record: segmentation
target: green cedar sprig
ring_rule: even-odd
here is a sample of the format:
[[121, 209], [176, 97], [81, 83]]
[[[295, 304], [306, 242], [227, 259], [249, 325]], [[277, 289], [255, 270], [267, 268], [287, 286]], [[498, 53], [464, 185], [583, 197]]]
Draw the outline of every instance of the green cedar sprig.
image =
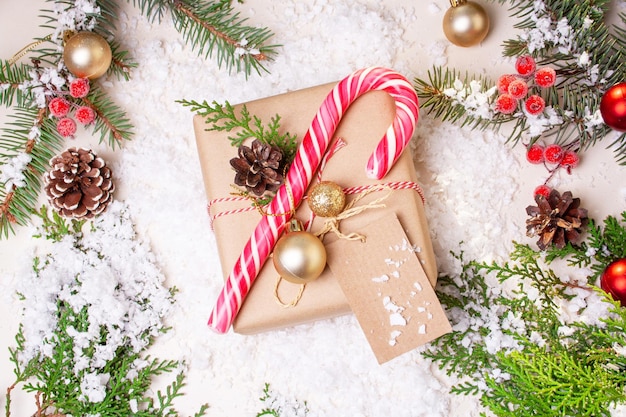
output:
[[[463, 259], [463, 254], [457, 255], [463, 266], [459, 276], [444, 276], [439, 281], [437, 290], [440, 299], [450, 313], [454, 331], [434, 341], [425, 354], [448, 374], [464, 378], [451, 391], [457, 394], [478, 395], [482, 404], [497, 416], [570, 415], [583, 416], [608, 416], [610, 406], [626, 403], [626, 310], [593, 285], [609, 262], [626, 256], [626, 212], [622, 212], [620, 220], [609, 215], [602, 225], [590, 224], [588, 238], [579, 246], [568, 245], [563, 249], [552, 248], [541, 253], [527, 245], [516, 243], [509, 261], [503, 263], [467, 261]], [[598, 293], [596, 303], [604, 302], [607, 312], [600, 323], [589, 323], [582, 319], [565, 322], [560, 307], [581, 292], [591, 295]], [[558, 274], [550, 267], [556, 261], [563, 267], [573, 268], [572, 273], [580, 275], [580, 269], [591, 271], [584, 282], [567, 279], [568, 273]], [[491, 342], [494, 338], [507, 341], [495, 351]]]
[[266, 126], [257, 115], [251, 115], [246, 106], [242, 105], [238, 112], [228, 101], [223, 105], [213, 101], [210, 105], [205, 99], [202, 103], [192, 100], [178, 100], [183, 106], [190, 107], [191, 111], [206, 118], [207, 130], [233, 132], [233, 136], [228, 137], [234, 147], [239, 147], [246, 140], [250, 138], [257, 139], [263, 143], [278, 146], [283, 152], [287, 161], [291, 162], [297, 150], [297, 136], [288, 132], [280, 133], [280, 117], [277, 113]]
[[291, 410], [285, 410], [286, 405], [283, 400], [279, 404], [281, 405], [275, 405], [278, 399], [275, 393], [272, 391], [269, 383], [265, 383], [262, 395], [259, 399], [262, 402], [268, 405], [255, 415], [258, 417], [268, 416], [277, 417], [281, 417], [284, 411], [288, 415], [306, 416], [309, 411], [306, 401], [302, 402], [296, 400], [290, 403], [288, 406]]
[[[105, 398], [101, 402], [93, 403], [81, 398], [81, 377], [86, 370], [75, 373], [74, 351], [81, 350], [85, 356], [92, 357], [96, 352], [99, 341], [91, 341], [88, 346], [75, 346], [76, 341], [72, 335], [77, 332], [86, 332], [90, 326], [88, 305], [76, 310], [62, 301], [57, 301], [56, 308], [57, 324], [53, 332], [54, 346], [51, 356], [36, 356], [25, 363], [20, 357], [25, 350], [25, 338], [21, 324], [15, 339], [15, 347], [9, 348], [10, 360], [14, 368], [15, 382], [7, 389], [5, 415], [10, 416], [11, 392], [19, 386], [25, 391], [36, 394], [37, 415], [50, 415], [50, 410], [67, 415], [98, 415], [105, 417], [128, 415], [143, 417], [166, 417], [178, 416], [173, 400], [183, 395], [184, 374], [178, 371], [179, 361], [152, 358], [144, 352], [154, 342], [149, 329], [138, 336], [148, 343], [142, 350], [136, 352], [129, 344], [123, 344], [118, 347], [113, 358], [106, 360], [100, 371], [109, 375]], [[46, 209], [39, 213], [43, 220], [42, 235], [55, 242], [71, 237], [77, 250], [84, 250], [81, 243], [83, 222], [74, 220], [69, 221], [56, 216], [50, 217]], [[163, 390], [158, 390], [154, 399], [150, 394], [154, 377], [177, 371], [175, 379]], [[33, 261], [33, 271], [37, 274], [48, 266], [48, 261], [36, 257]], [[193, 417], [203, 416], [208, 408], [205, 403]], [[107, 341], [107, 331], [104, 325], [101, 329], [102, 342]], [[144, 362], [144, 366], [134, 367], [137, 360]], [[129, 373], [132, 369], [136, 372], [133, 377]]]

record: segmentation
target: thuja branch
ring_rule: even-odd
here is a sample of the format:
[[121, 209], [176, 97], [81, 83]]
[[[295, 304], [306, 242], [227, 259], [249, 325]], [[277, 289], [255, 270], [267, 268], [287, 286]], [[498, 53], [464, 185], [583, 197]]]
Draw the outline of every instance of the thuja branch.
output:
[[[464, 260], [461, 254], [462, 272], [457, 276], [443, 276], [438, 282], [438, 296], [447, 309], [454, 331], [434, 341], [425, 354], [450, 375], [461, 377], [465, 381], [452, 389], [453, 393], [479, 395], [483, 405], [499, 416], [573, 415], [582, 416], [610, 416], [610, 406], [626, 403], [626, 337], [626, 309], [594, 285], [600, 274], [610, 262], [625, 257], [626, 211], [619, 218], [607, 217], [602, 225], [591, 224], [589, 238], [578, 246], [569, 244], [561, 249], [551, 249], [543, 253], [535, 251], [528, 245], [516, 244], [509, 261], [488, 263]], [[593, 272], [587, 277], [573, 278], [588, 268]], [[559, 274], [550, 267], [557, 260], [566, 261], [559, 263]]]

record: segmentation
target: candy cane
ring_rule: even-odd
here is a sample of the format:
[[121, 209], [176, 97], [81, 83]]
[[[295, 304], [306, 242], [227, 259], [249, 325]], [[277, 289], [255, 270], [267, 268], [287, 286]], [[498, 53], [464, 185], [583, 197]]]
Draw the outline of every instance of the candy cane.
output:
[[220, 334], [228, 331], [253, 283], [283, 230], [286, 224], [301, 201], [345, 111], [360, 96], [369, 91], [380, 90], [387, 92], [395, 100], [396, 114], [393, 122], [368, 160], [366, 170], [368, 177], [379, 179], [385, 176], [399, 157], [411, 138], [418, 118], [418, 100], [411, 83], [399, 74], [386, 68], [374, 67], [357, 71], [340, 82], [334, 87], [320, 107], [300, 145], [288, 172], [285, 183], [278, 191], [267, 209], [267, 215], [262, 217], [239, 257], [226, 281], [208, 321], [208, 326]]

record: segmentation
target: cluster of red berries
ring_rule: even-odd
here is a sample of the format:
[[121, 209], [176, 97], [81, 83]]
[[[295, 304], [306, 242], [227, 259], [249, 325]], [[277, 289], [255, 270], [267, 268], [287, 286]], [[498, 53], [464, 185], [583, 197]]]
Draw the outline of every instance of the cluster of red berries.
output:
[[[74, 119], [69, 116], [72, 105], [66, 98], [58, 96], [49, 101], [48, 108], [53, 117], [60, 119], [57, 122], [57, 130], [62, 137], [70, 137], [74, 135], [77, 129], [77, 125]], [[89, 80], [85, 78], [79, 78], [71, 81], [69, 88], [69, 95], [74, 98], [82, 98], [87, 96], [90, 90]], [[95, 119], [95, 112], [91, 107], [85, 106], [79, 106], [74, 112], [74, 116], [78, 122], [84, 125], [91, 124]]]
[[538, 86], [542, 88], [548, 88], [555, 84], [556, 80], [556, 73], [554, 69], [549, 67], [537, 68], [535, 60], [530, 55], [524, 55], [517, 58], [515, 66], [517, 74], [505, 74], [500, 77], [497, 84], [499, 95], [495, 102], [495, 110], [504, 114], [512, 114], [517, 109], [519, 101], [524, 100], [524, 109], [529, 115], [536, 116], [542, 113], [545, 108], [545, 101], [539, 94], [532, 94], [528, 97], [529, 89], [529, 84], [532, 80]]
[[[579, 157], [577, 153], [573, 151], [564, 149], [563, 147], [557, 144], [551, 144], [545, 147], [539, 144], [535, 143], [528, 148], [526, 155], [527, 161], [533, 164], [545, 164], [549, 171], [553, 173], [560, 168], [565, 168], [569, 174], [571, 170], [579, 165]], [[545, 184], [536, 188], [533, 195], [542, 194], [547, 198], [549, 196], [551, 189]]]

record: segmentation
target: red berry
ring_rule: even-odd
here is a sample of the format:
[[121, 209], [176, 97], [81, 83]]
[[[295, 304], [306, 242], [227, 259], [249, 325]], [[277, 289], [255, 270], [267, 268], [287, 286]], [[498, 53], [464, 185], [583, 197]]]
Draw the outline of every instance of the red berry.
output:
[[526, 82], [518, 79], [513, 81], [509, 84], [508, 93], [512, 95], [516, 99], [522, 99], [527, 95], [528, 91], [528, 86]]
[[535, 61], [533, 57], [529, 55], [524, 55], [517, 58], [515, 65], [517, 71], [519, 75], [527, 76], [531, 74], [535, 71], [536, 67]]
[[537, 116], [543, 112], [545, 108], [545, 102], [543, 98], [537, 95], [532, 95], [525, 101], [525, 108], [528, 113], [533, 116]]
[[543, 88], [547, 88], [553, 86], [556, 81], [556, 71], [552, 68], [548, 67], [544, 67], [537, 70], [534, 77], [536, 84]]
[[65, 99], [61, 97], [55, 97], [49, 103], [48, 107], [52, 115], [56, 117], [63, 117], [67, 115], [69, 111], [70, 107], [70, 103]]
[[565, 166], [569, 168], [574, 168], [578, 166], [580, 160], [578, 155], [576, 152], [570, 151], [565, 151], [564, 155], [561, 161], [561, 165]]
[[495, 106], [495, 110], [501, 113], [506, 114], [512, 114], [516, 110], [517, 106], [517, 100], [513, 98], [510, 94], [506, 93], [501, 95], [496, 99]]
[[92, 108], [85, 106], [81, 106], [76, 110], [75, 115], [76, 119], [83, 125], [87, 125], [93, 122], [95, 118], [95, 113]]
[[81, 98], [87, 96], [90, 90], [90, 86], [88, 78], [78, 78], [73, 80], [70, 84], [69, 91], [70, 89], [70, 95], [75, 98]]
[[551, 188], [544, 184], [545, 185], [541, 185], [535, 188], [533, 196], [539, 195], [545, 196], [546, 200], [549, 196], [551, 192]]
[[68, 117], [64, 117], [58, 121], [57, 125], [57, 129], [60, 135], [64, 137], [70, 137], [74, 135], [77, 129], [76, 124], [74, 120]]
[[512, 81], [518, 80], [516, 76], [511, 74], [506, 74], [501, 76], [500, 76], [497, 83], [497, 87], [500, 94], [508, 93], [509, 87]]
[[544, 157], [547, 162], [552, 163], [560, 163], [564, 156], [564, 152], [563, 148], [559, 145], [555, 144], [551, 144], [545, 148], [544, 153]]
[[532, 163], [533, 164], [538, 164], [543, 162], [544, 158], [544, 147], [538, 144], [533, 144], [528, 150], [526, 155], [528, 162]]

